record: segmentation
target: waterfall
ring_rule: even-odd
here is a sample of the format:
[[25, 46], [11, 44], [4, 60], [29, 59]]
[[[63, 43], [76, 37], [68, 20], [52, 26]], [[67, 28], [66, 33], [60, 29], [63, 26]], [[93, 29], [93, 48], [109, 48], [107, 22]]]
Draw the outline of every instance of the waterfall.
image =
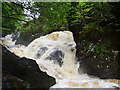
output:
[[74, 41], [73, 35], [72, 32], [68, 31], [60, 31], [58, 32], [54, 32], [50, 34], [43, 36], [40, 37], [31, 42], [28, 46], [20, 45], [15, 45], [15, 41], [12, 41], [12, 39], [11, 35], [7, 35], [7, 36], [0, 39], [0, 44], [5, 45], [8, 50], [9, 50], [18, 56], [22, 58], [23, 57], [29, 58], [35, 60], [39, 66], [40, 70], [55, 78], [56, 82], [56, 84], [50, 87], [53, 88], [109, 88], [118, 87], [118, 85], [120, 82], [119, 80], [112, 79], [100, 79], [97, 77], [92, 77], [86, 74], [79, 74], [78, 72], [79, 64], [76, 59], [76, 44]]

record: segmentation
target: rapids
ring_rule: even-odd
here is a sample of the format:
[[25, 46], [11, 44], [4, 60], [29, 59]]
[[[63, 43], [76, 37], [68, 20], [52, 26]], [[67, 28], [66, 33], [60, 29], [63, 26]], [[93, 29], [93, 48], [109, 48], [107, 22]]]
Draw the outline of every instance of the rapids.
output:
[[76, 59], [76, 44], [74, 41], [73, 35], [72, 32], [68, 31], [60, 31], [58, 32], [54, 32], [50, 34], [43, 36], [40, 37], [31, 42], [28, 46], [20, 45], [15, 45], [15, 41], [12, 40], [12, 36], [10, 35], [5, 36], [7, 37], [2, 37], [0, 40], [0, 44], [4, 45], [9, 50], [15, 54], [20, 57], [24, 57], [32, 59], [36, 61], [39, 66], [40, 70], [55, 78], [56, 80], [56, 84], [50, 87], [53, 88], [111, 88], [118, 87], [118, 85], [120, 82], [119, 80], [112, 79], [100, 79], [97, 77], [93, 77], [86, 74], [81, 73], [80, 75], [78, 72], [79, 64]]

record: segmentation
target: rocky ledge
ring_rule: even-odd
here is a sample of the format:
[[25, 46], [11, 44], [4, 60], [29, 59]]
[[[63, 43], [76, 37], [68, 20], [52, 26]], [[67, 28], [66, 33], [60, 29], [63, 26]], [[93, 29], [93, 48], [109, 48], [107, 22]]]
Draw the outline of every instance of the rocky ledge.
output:
[[2, 47], [2, 52], [0, 52], [2, 55], [2, 87], [3, 89], [8, 88], [16, 88], [14, 89], [21, 88], [48, 88], [53, 85], [55, 84], [55, 79], [49, 76], [44, 72], [40, 71], [39, 67], [36, 62], [36, 61], [30, 59], [24, 58], [20, 58], [6, 49], [4, 46], [0, 46]]

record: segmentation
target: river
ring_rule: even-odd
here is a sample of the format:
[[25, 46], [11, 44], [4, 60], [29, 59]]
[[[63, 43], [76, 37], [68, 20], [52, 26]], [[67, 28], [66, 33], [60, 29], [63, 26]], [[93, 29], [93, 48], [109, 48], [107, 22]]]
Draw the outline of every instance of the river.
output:
[[12, 40], [12, 35], [8, 35], [0, 39], [0, 44], [4, 45], [9, 50], [18, 56], [22, 58], [23, 57], [29, 58], [35, 60], [39, 66], [40, 70], [55, 78], [56, 82], [57, 83], [49, 88], [109, 88], [118, 87], [118, 85], [120, 82], [119, 80], [115, 79], [101, 79], [97, 77], [90, 76], [86, 74], [82, 73], [78, 73], [79, 63], [78, 61], [77, 63], [76, 52], [76, 44], [74, 41], [73, 35], [72, 32], [68, 31], [61, 31], [57, 32], [54, 32], [50, 34], [43, 36], [40, 37], [32, 41], [28, 46], [20, 45], [16, 45], [15, 42], [17, 42]]

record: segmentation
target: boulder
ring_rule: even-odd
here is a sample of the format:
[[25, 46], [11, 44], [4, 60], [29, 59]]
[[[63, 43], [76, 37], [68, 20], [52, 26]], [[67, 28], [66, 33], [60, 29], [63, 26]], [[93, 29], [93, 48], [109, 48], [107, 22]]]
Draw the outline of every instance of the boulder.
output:
[[21, 58], [17, 56], [9, 51], [3, 46], [2, 47], [2, 86], [3, 90], [5, 88], [17, 88], [15, 89], [20, 88], [49, 88], [51, 86], [55, 84], [55, 79], [40, 70], [38, 65], [37, 65], [36, 61], [33, 61], [35, 60], [24, 58], [26, 57]]

